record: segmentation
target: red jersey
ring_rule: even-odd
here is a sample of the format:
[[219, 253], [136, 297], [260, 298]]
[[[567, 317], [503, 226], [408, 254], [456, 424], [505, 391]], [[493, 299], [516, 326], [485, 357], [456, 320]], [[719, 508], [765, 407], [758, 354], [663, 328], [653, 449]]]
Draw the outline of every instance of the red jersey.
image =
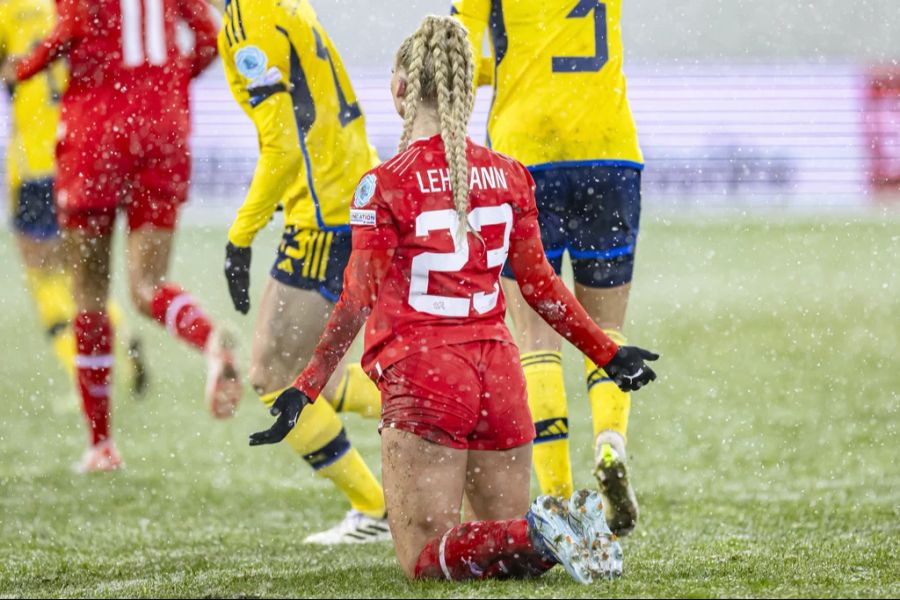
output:
[[[17, 68], [17, 78], [22, 79], [30, 78], [64, 53], [69, 61], [70, 78], [66, 94], [68, 101], [80, 96], [90, 95], [95, 100], [103, 99], [103, 93], [136, 99], [153, 95], [161, 107], [171, 99], [169, 106], [186, 106], [187, 82], [211, 63], [216, 54], [216, 27], [204, 0], [58, 0], [58, 22], [53, 31]], [[195, 34], [194, 52], [187, 56], [182, 55], [176, 42], [176, 29], [180, 21], [187, 24]], [[139, 102], [123, 103], [122, 108], [132, 107], [135, 115], [147, 108]]]
[[549, 324], [600, 366], [606, 365], [618, 348], [589, 317], [546, 260], [540, 237], [532, 177], [520, 162], [468, 140], [469, 192], [469, 231], [459, 236], [459, 220], [454, 204], [442, 139], [437, 135], [412, 143], [408, 149], [364, 175], [355, 193], [350, 218], [353, 231], [353, 251], [345, 273], [344, 290], [310, 362], [293, 385], [315, 399], [368, 316], [362, 365], [373, 379], [377, 379], [388, 366], [410, 355], [449, 345], [488, 339], [514, 343], [505, 321], [505, 303], [499, 280], [502, 267], [508, 258], [525, 299]]
[[413, 142], [408, 149], [364, 175], [350, 208], [354, 249], [394, 250], [394, 258], [365, 329], [365, 351], [361, 364], [373, 376], [407, 355], [440, 346], [488, 339], [515, 343], [504, 321], [506, 304], [500, 288], [500, 271], [506, 262], [511, 240], [540, 236], [531, 175], [519, 162], [469, 141], [466, 148], [469, 168], [469, 233], [459, 236], [459, 218], [454, 207], [447, 162], [440, 135]]

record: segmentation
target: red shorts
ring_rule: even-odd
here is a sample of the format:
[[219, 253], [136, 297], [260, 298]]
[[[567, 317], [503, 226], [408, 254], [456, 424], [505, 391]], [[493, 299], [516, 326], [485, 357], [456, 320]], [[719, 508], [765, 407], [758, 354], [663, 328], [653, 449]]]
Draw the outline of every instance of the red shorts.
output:
[[129, 228], [133, 230], [147, 224], [166, 229], [175, 228], [179, 206], [186, 200], [190, 174], [190, 159], [186, 135], [187, 125], [183, 126], [177, 118], [161, 126], [159, 119], [146, 119], [132, 116], [124, 121], [122, 116], [132, 111], [115, 111], [113, 107], [85, 106], [81, 103], [70, 103], [63, 108], [63, 135], [57, 147], [57, 163], [58, 173], [55, 186], [58, 220], [61, 227], [85, 229], [95, 234], [106, 234], [112, 230], [117, 208], [123, 209], [127, 215]]
[[431, 442], [452, 448], [480, 450], [503, 450], [523, 445], [535, 439], [535, 429], [527, 401], [526, 384], [517, 346], [505, 342], [490, 340], [445, 346], [409, 356], [388, 367], [383, 373], [378, 383], [382, 394], [382, 417], [380, 429], [392, 427], [413, 433]]

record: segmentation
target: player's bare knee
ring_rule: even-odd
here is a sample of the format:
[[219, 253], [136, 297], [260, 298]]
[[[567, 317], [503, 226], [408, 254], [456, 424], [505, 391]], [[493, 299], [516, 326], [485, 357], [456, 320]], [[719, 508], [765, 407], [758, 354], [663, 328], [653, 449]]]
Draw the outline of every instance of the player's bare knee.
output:
[[142, 281], [129, 280], [129, 292], [133, 305], [137, 308], [139, 312], [146, 316], [152, 317], [152, 301], [157, 287]]
[[292, 375], [284, 375], [283, 370], [275, 365], [274, 361], [267, 360], [263, 359], [253, 358], [248, 370], [248, 378], [251, 388], [260, 396], [272, 393], [280, 390], [290, 385], [292, 379]]

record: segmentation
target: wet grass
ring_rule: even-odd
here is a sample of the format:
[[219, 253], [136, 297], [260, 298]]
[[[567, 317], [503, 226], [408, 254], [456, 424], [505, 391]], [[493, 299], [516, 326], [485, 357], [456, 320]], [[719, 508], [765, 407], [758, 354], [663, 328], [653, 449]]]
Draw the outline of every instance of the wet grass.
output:
[[[78, 413], [64, 411], [72, 393], [52, 359], [28, 302], [9, 233], [0, 234], [2, 369], [0, 413], [0, 596], [123, 596], [532, 597], [697, 596], [774, 596], [839, 597], [900, 595], [900, 465], [897, 461], [900, 396], [900, 218], [795, 218], [778, 224], [758, 219], [703, 219], [701, 223], [646, 216], [628, 330], [633, 341], [662, 352], [659, 383], [635, 397], [629, 448], [643, 513], [638, 531], [625, 542], [627, 576], [615, 584], [573, 585], [559, 568], [535, 582], [406, 583], [388, 545], [325, 548], [300, 545], [303, 536], [340, 518], [346, 508], [343, 498], [283, 448], [249, 449], [245, 436], [268, 421], [250, 393], [235, 420], [217, 423], [207, 416], [202, 401], [203, 361], [151, 324], [131, 318], [145, 339], [154, 371], [148, 398], [131, 399], [124, 375], [116, 380], [114, 426], [128, 469], [109, 476], [76, 477], [69, 469], [82, 450], [84, 430]], [[248, 340], [253, 321], [231, 312], [221, 272], [225, 228], [183, 230], [172, 272], [218, 317], [235, 321]], [[576, 483], [590, 486], [590, 422], [577, 353], [565, 350]], [[379, 441], [372, 422], [350, 416], [345, 420], [353, 441], [376, 468]], [[277, 233], [270, 230], [257, 244], [254, 284], [264, 280]], [[116, 288], [122, 299], [123, 264], [119, 253]]]

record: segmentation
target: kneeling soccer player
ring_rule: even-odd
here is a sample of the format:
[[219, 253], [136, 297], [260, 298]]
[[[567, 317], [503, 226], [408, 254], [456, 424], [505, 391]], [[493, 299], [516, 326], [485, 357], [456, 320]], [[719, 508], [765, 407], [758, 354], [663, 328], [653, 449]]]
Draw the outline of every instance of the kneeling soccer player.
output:
[[[508, 257], [524, 297], [546, 321], [610, 374], [623, 389], [636, 390], [656, 377], [644, 360], [655, 360], [657, 355], [636, 347], [617, 346], [587, 315], [547, 262], [539, 234], [532, 179], [521, 163], [469, 141], [465, 133], [472, 106], [473, 59], [463, 26], [450, 17], [427, 17], [417, 31], [399, 47], [390, 89], [405, 126], [398, 155], [366, 174], [356, 189], [352, 213], [353, 247], [341, 296], [310, 363], [290, 387], [276, 399], [272, 411], [279, 416], [271, 429], [251, 435], [251, 445], [280, 441], [315, 400], [367, 318], [364, 369], [378, 382], [382, 395], [382, 461], [388, 516], [399, 562], [407, 577], [461, 579], [539, 575], [559, 562], [580, 583], [622, 573], [621, 549], [607, 526], [599, 494], [585, 490], [574, 493], [570, 501], [542, 495], [529, 507], [531, 445], [535, 432], [528, 406], [525, 380], [512, 337], [504, 321], [505, 303], [499, 284], [500, 271]], [[471, 502], [476, 519], [460, 525], [460, 504], [464, 491]]]

